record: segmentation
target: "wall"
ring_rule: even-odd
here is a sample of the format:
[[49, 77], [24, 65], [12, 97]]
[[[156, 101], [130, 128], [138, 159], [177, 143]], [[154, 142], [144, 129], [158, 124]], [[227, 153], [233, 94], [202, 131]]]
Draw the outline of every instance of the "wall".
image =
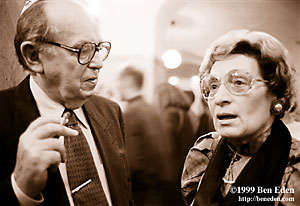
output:
[[25, 0], [0, 0], [0, 46], [1, 44], [0, 51], [0, 89], [8, 88], [15, 85], [24, 77], [25, 73], [22, 69], [17, 60], [15, 53], [13, 42], [16, 26], [17, 20], [23, 7]]

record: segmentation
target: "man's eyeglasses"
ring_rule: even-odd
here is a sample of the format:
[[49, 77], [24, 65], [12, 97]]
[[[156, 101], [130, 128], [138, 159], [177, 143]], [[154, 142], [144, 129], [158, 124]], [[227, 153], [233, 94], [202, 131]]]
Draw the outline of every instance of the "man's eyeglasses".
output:
[[[237, 95], [242, 95], [248, 93], [249, 91], [252, 87], [255, 82], [259, 82], [268, 83], [268, 81], [267, 80], [259, 79], [253, 79], [251, 75], [247, 72], [240, 70], [236, 69], [229, 72], [225, 75], [225, 81], [223, 82], [228, 91], [232, 94]], [[206, 100], [215, 96], [222, 83], [222, 82], [219, 78], [209, 74], [207, 75], [206, 75], [201, 79], [200, 86], [202, 94]]]
[[84, 43], [79, 49], [75, 48], [65, 45], [54, 42], [50, 42], [48, 41], [46, 42], [42, 42], [44, 43], [51, 44], [68, 50], [72, 52], [74, 52], [78, 54], [78, 63], [82, 65], [86, 65], [86, 64], [90, 63], [94, 56], [97, 50], [97, 52], [99, 52], [101, 60], [103, 61], [107, 59], [108, 56], [111, 49], [111, 43], [107, 41], [100, 42], [97, 46], [97, 44], [93, 42], [89, 43]]

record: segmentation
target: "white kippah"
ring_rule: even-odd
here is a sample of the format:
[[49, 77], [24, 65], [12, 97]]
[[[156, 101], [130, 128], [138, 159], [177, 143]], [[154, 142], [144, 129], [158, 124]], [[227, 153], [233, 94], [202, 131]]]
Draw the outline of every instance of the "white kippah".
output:
[[23, 14], [25, 10], [29, 8], [33, 3], [37, 1], [38, 0], [26, 0], [25, 4], [21, 12], [21, 16]]

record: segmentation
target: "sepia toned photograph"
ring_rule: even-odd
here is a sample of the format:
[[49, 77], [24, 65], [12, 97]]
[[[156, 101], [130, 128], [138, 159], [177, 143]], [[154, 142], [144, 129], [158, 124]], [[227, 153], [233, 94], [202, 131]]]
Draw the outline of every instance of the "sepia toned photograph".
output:
[[300, 0], [0, 0], [0, 124], [0, 159], [2, 166], [0, 173], [0, 198], [3, 206], [245, 206], [300, 206]]

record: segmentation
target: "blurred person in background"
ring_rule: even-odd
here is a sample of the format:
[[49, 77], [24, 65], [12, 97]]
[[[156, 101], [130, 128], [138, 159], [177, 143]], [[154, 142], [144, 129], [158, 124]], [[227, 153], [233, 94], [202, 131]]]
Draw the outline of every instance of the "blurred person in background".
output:
[[193, 131], [195, 134], [198, 129], [199, 121], [198, 117], [195, 112], [191, 108], [195, 101], [195, 96], [193, 91], [189, 90], [183, 90], [183, 92], [187, 95], [189, 102], [188, 104], [190, 105], [188, 111], [189, 117], [193, 126]]
[[199, 138], [201, 136], [210, 132], [215, 131], [212, 118], [208, 108], [207, 102], [202, 98], [202, 96], [201, 92], [199, 88], [199, 84], [197, 84], [192, 87], [192, 91], [194, 98], [193, 102], [189, 110], [193, 115], [191, 119], [194, 125], [195, 133], [195, 140]]
[[192, 121], [190, 116], [189, 109], [192, 103], [192, 100], [190, 96], [186, 94], [183, 90], [168, 83], [161, 83], [155, 88], [154, 99], [154, 105], [158, 107], [160, 116], [162, 117], [164, 126], [167, 130], [170, 144], [170, 148], [172, 153], [172, 160], [169, 164], [174, 168], [172, 174], [172, 181], [174, 185], [173, 188], [178, 196], [178, 200], [183, 206], [183, 200], [181, 199], [180, 182], [184, 161], [189, 149], [190, 149], [195, 141], [195, 134]]
[[[210, 133], [199, 138], [189, 152], [184, 167], [182, 178], [182, 191], [188, 205], [199, 206], [208, 206], [245, 205], [246, 198], [271, 198], [267, 200], [263, 199], [247, 203], [251, 205], [300, 205], [300, 143], [292, 137], [290, 132], [281, 119], [294, 103], [295, 97], [293, 76], [295, 71], [287, 51], [281, 43], [271, 35], [261, 32], [252, 32], [245, 30], [234, 30], [216, 40], [207, 50], [200, 68], [201, 89], [203, 96], [206, 100], [213, 119], [216, 132]], [[252, 192], [240, 193], [234, 189], [239, 188], [249, 188]], [[267, 192], [260, 192], [259, 188], [269, 191]], [[280, 197], [275, 202], [272, 198]], [[279, 192], [280, 188], [286, 192]]]
[[131, 188], [129, 169], [124, 146], [124, 124], [120, 107], [115, 103], [105, 98], [94, 95], [94, 90], [98, 81], [98, 74], [110, 52], [110, 43], [103, 40], [99, 32], [99, 26], [84, 8], [74, 1], [62, 0], [40, 1], [26, 4], [27, 9], [22, 13], [18, 21], [15, 39], [15, 47], [19, 62], [29, 74], [20, 84], [15, 87], [0, 91], [0, 158], [1, 162], [0, 181], [0, 191], [1, 205], [52, 206], [74, 205], [89, 206], [93, 205], [118, 206], [132, 205]]
[[200, 112], [198, 115], [199, 121], [197, 129], [195, 133], [195, 137], [197, 138], [201, 136], [210, 132], [215, 131], [213, 123], [213, 120], [209, 111], [209, 109], [206, 101], [201, 97], [199, 102], [198, 106], [201, 107]]
[[158, 111], [143, 98], [143, 90], [144, 74], [140, 69], [132, 65], [128, 65], [121, 71], [118, 77], [119, 84], [118, 89], [120, 94], [121, 100], [126, 102], [126, 107], [124, 113], [124, 117], [126, 136], [126, 144], [125, 146], [128, 157], [132, 180], [132, 187], [133, 197], [136, 205], [140, 206], [147, 205], [155, 205], [159, 206], [168, 205], [172, 205], [171, 203], [173, 196], [168, 193], [169, 191], [167, 184], [169, 176], [169, 163], [168, 159], [169, 155], [169, 145], [167, 135]]

